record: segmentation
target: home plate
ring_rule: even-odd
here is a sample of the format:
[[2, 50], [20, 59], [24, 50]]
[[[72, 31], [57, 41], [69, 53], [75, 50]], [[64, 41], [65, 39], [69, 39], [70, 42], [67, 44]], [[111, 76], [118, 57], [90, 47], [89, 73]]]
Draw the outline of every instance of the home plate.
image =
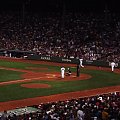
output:
[[77, 77], [74, 75], [70, 76], [73, 77]]
[[46, 74], [47, 76], [47, 78], [55, 78], [57, 76], [54, 74]]

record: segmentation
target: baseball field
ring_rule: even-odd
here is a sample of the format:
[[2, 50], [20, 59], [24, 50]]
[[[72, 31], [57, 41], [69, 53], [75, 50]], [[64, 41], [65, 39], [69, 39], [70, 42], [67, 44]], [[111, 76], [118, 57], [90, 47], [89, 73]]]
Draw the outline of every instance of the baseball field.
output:
[[[15, 108], [28, 106], [35, 105], [42, 103], [44, 103], [62, 100], [70, 99], [95, 95], [105, 93], [120, 91], [120, 69], [116, 68], [114, 72], [111, 72], [111, 68], [100, 67], [92, 66], [86, 66], [80, 70], [80, 77], [76, 77], [76, 65], [74, 64], [53, 63], [51, 62], [37, 61], [21, 59], [13, 58], [8, 58], [0, 57], [0, 111], [13, 109]], [[61, 79], [60, 69], [63, 65], [65, 68], [70, 67], [72, 74], [69, 76], [65, 76], [65, 78]]]

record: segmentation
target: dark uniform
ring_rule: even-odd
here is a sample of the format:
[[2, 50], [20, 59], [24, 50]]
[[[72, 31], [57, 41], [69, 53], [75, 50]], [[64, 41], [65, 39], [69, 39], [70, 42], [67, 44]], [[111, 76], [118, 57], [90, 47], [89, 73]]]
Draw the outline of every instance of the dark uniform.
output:
[[77, 64], [77, 77], [81, 76], [80, 75], [80, 66], [81, 65]]

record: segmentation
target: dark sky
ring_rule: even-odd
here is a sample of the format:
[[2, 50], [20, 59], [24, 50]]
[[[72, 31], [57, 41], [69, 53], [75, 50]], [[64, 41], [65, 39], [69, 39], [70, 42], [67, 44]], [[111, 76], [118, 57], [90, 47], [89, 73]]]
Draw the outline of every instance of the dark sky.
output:
[[115, 1], [117, 0], [1, 0], [0, 8], [3, 9], [17, 9], [21, 8], [23, 3], [25, 3], [25, 5], [26, 9], [33, 10], [38, 10], [42, 11], [46, 10], [47, 11], [51, 10], [55, 11], [60, 10], [64, 7], [62, 6], [65, 5], [66, 10], [71, 11], [73, 10], [78, 11], [84, 10], [87, 11], [103, 11], [105, 8], [106, 7], [111, 11], [120, 11], [119, 6], [119, 4]]

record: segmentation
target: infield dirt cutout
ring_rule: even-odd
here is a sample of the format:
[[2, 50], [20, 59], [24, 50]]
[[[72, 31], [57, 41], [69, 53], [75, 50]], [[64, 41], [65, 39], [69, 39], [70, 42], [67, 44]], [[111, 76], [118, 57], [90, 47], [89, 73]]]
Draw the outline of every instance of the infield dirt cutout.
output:
[[0, 69], [3, 69], [15, 71], [24, 72], [22, 75], [22, 78], [24, 79], [18, 80], [13, 80], [4, 82], [0, 82], [0, 86], [4, 85], [13, 84], [27, 82], [38, 80], [38, 81], [42, 80], [55, 81], [62, 81], [60, 80], [64, 81], [68, 81], [83, 80], [90, 79], [92, 76], [88, 74], [80, 74], [80, 77], [76, 77], [76, 74], [74, 73], [71, 74], [73, 75], [67, 76], [66, 75], [64, 79], [62, 79], [60, 73], [58, 72], [51, 72], [47, 73], [43, 72], [35, 72], [28, 70], [24, 70], [12, 68], [0, 67]]
[[[109, 92], [120, 91], [120, 86], [115, 86], [111, 87], [99, 88], [96, 89], [81, 91], [72, 92], [60, 94], [53, 95], [40, 97], [30, 98], [20, 100], [16, 100], [5, 102], [0, 102], [0, 111], [14, 109], [18, 107], [22, 107], [35, 105], [39, 105], [41, 103], [53, 102], [58, 101], [62, 101], [70, 99], [74, 99], [74, 98], [90, 96], [98, 94], [108, 93]], [[75, 76], [77, 75], [75, 74], [74, 74], [70, 76], [65, 77], [65, 80], [61, 79], [60, 75], [61, 74], [57, 72], [55, 73], [51, 72], [47, 73], [40, 73], [30, 71], [32, 68], [29, 70], [22, 70], [10, 68], [7, 68], [7, 70], [11, 70], [24, 72], [25, 74], [22, 75], [23, 79], [21, 80], [17, 80], [5, 82], [1, 82], [0, 85], [13, 84], [19, 83], [22, 82], [28, 82], [34, 80], [43, 80], [43, 78], [44, 76], [46, 80], [61, 80], [65, 81], [72, 80], [83, 80], [91, 78], [93, 76], [88, 75], [88, 74], [81, 74], [79, 78]], [[16, 61], [17, 62], [23, 62], [37, 64], [45, 64], [59, 66], [64, 65], [59, 63], [54, 63], [42, 61], [36, 61], [28, 60], [18, 59], [8, 58], [0, 57], [0, 59], [4, 59], [12, 62]], [[110, 71], [110, 69], [108, 68], [100, 68], [92, 66], [90, 67], [86, 67], [83, 69], [88, 69], [103, 70]], [[65, 66], [74, 66], [76, 65], [65, 64]], [[120, 70], [116, 70], [115, 72], [120, 73]], [[22, 86], [23, 88], [25, 84], [22, 84]], [[37, 84], [34, 84], [34, 86], [37, 86]], [[2, 67], [1, 69], [6, 69]], [[40, 85], [39, 83], [38, 87]], [[44, 86], [43, 84], [42, 88]], [[29, 83], [28, 86], [30, 85]], [[85, 76], [87, 75], [87, 77]]]

